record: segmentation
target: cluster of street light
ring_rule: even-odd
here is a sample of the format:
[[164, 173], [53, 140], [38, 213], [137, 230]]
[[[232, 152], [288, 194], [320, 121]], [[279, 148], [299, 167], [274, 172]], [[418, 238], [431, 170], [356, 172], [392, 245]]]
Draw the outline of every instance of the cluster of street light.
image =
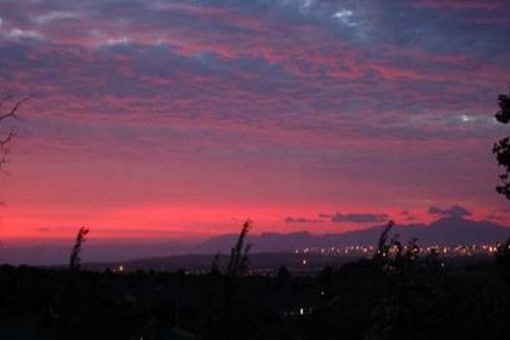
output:
[[[423, 246], [419, 248], [421, 254], [429, 254], [434, 253], [439, 255], [452, 257], [461, 256], [491, 255], [498, 251], [500, 244], [496, 243], [490, 244], [455, 245], [441, 245], [437, 244], [433, 245]], [[306, 247], [293, 250], [295, 255], [308, 255], [341, 256], [371, 256], [377, 252], [376, 247], [364, 245], [349, 245], [351, 246], [337, 247], [333, 246], [327, 247]], [[398, 251], [398, 245], [389, 246], [389, 253], [395, 253]], [[402, 251], [406, 252], [411, 247], [407, 245], [402, 245]]]

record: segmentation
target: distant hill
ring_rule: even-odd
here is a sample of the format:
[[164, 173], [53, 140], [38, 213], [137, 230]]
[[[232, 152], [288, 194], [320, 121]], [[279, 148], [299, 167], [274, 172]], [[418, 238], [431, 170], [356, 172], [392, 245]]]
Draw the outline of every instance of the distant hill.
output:
[[[398, 225], [393, 228], [390, 235], [398, 234], [401, 241], [406, 242], [416, 236], [419, 244], [426, 245], [435, 244], [448, 245], [501, 242], [510, 237], [510, 228], [488, 221], [476, 221], [455, 217], [451, 217], [438, 220], [428, 225], [422, 224]], [[384, 226], [381, 225], [358, 231], [315, 235], [308, 232], [301, 232], [285, 234], [275, 233], [263, 233], [259, 235], [250, 235], [247, 240], [253, 243], [253, 252], [268, 252], [291, 251], [298, 248], [311, 247], [343, 247], [353, 245], [375, 245]], [[231, 234], [211, 238], [193, 248], [193, 253], [201, 253], [228, 252], [236, 240], [237, 235]]]
[[[133, 260], [143, 258], [159, 256], [172, 256], [182, 254], [189, 251], [189, 245], [169, 241], [167, 242], [161, 241], [157, 243], [129, 243], [111, 244], [97, 243], [93, 238], [85, 242], [82, 253], [82, 258], [84, 262], [106, 262], [124, 260]], [[68, 263], [72, 245], [72, 241], [69, 245], [56, 244], [52, 245], [14, 246], [6, 245], [0, 249], [0, 264], [5, 263], [19, 265], [19, 264], [40, 265], [60, 265]]]
[[[384, 227], [381, 225], [358, 231], [317, 235], [306, 232], [289, 233], [285, 234], [277, 233], [264, 233], [257, 235], [250, 235], [247, 240], [253, 243], [253, 253], [250, 257], [251, 267], [256, 268], [271, 268], [275, 271], [282, 263], [294, 271], [305, 270], [319, 270], [327, 265], [336, 265], [349, 260], [349, 256], [340, 257], [322, 256], [320, 252], [308, 254], [306, 267], [302, 263], [302, 256], [292, 254], [293, 250], [309, 247], [313, 248], [342, 247], [356, 245], [364, 246], [375, 245]], [[390, 233], [390, 238], [398, 234], [400, 241], [406, 243], [416, 236], [419, 245], [449, 245], [491, 243], [501, 242], [510, 237], [510, 228], [504, 227], [489, 221], [478, 221], [468, 220], [456, 217], [451, 217], [438, 220], [428, 225], [418, 224], [395, 226]], [[228, 262], [228, 255], [238, 236], [234, 233], [211, 238], [198, 245], [190, 247], [182, 251], [187, 255], [148, 257], [123, 263], [125, 267], [131, 270], [143, 269], [168, 270], [173, 271], [183, 268], [190, 270], [209, 270], [212, 262], [213, 254], [218, 252], [222, 254], [220, 262], [224, 265]], [[88, 268], [103, 270], [107, 265], [103, 263], [89, 264]]]

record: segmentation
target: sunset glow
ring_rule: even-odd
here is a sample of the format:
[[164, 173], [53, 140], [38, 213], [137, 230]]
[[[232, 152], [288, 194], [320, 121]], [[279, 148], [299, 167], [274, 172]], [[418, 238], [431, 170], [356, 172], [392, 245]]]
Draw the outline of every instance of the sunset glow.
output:
[[490, 147], [509, 131], [494, 121], [497, 94], [507, 91], [510, 80], [510, 7], [506, 1], [451, 0], [379, 1], [265, 0], [174, 1], [152, 0], [29, 1], [7, 0], [0, 2], [0, 93], [11, 93], [17, 98], [32, 96], [18, 111], [24, 121], [9, 121], [3, 128], [16, 127], [17, 135], [10, 145], [5, 174], [0, 174], [1, 206], [0, 238], [5, 242], [22, 239], [35, 243], [45, 239], [70, 239], [83, 224], [91, 229], [90, 238], [119, 239], [196, 239], [237, 231], [246, 218], [254, 219], [254, 233], [307, 231], [321, 233], [354, 230], [384, 223], [390, 218], [401, 224], [430, 222], [443, 215], [456, 214], [478, 220], [487, 219], [503, 224], [510, 223], [507, 200], [495, 193], [498, 170]]

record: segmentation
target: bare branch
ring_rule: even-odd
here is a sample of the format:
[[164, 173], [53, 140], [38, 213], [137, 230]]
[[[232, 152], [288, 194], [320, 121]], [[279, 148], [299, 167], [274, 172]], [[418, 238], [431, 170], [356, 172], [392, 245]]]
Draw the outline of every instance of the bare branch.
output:
[[[0, 115], [0, 122], [5, 119], [11, 117], [18, 120], [22, 119], [20, 118], [16, 115], [16, 113], [21, 104], [30, 99], [30, 95], [26, 97], [21, 99], [17, 101], [10, 111], [2, 115]], [[0, 108], [1, 108], [3, 104], [7, 102], [11, 97], [8, 94], [4, 99], [0, 100]]]
[[7, 93], [4, 97], [0, 99], [0, 109], [2, 108], [4, 104], [8, 102], [9, 100], [13, 98], [13, 96], [11, 94]]
[[4, 139], [0, 139], [0, 149], [3, 150], [4, 150], [5, 146], [15, 135], [16, 134], [14, 129], [9, 132], [9, 133]]
[[[14, 126], [9, 132], [3, 132], [3, 135], [0, 136], [0, 170], [3, 170], [3, 166], [6, 162], [6, 156], [9, 151], [6, 147], [11, 141], [15, 137], [16, 133]], [[23, 120], [16, 114], [19, 108], [25, 101], [29, 100], [31, 96], [30, 95], [14, 102], [10, 109], [3, 111], [7, 111], [6, 113], [0, 114], [0, 123], [4, 120], [10, 118], [18, 120]], [[1, 97], [0, 98], [0, 110], [6, 106], [14, 97], [12, 94], [8, 93]]]

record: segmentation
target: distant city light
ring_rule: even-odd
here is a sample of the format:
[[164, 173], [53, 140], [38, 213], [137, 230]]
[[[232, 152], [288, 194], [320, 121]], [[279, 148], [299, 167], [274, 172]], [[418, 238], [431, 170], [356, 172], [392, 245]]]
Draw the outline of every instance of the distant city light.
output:
[[[411, 250], [415, 256], [419, 256], [419, 254], [428, 254], [432, 253], [441, 254], [444, 256], [473, 256], [478, 254], [483, 255], [483, 254], [490, 255], [498, 251], [500, 244], [480, 244], [458, 245], [454, 246], [434, 244], [435, 245], [425, 245], [413, 250], [407, 245], [402, 245], [402, 251], [406, 251]], [[378, 251], [374, 246], [358, 245], [350, 245], [343, 247], [336, 247], [332, 246], [328, 247], [315, 247], [307, 246], [300, 249], [294, 249], [292, 253], [299, 254], [319, 254], [322, 256], [337, 256], [342, 255], [353, 256], [370, 257]], [[394, 246], [389, 248], [389, 254], [381, 253], [383, 257], [396, 254], [399, 250]], [[306, 266], [307, 260], [302, 260], [302, 264]]]

